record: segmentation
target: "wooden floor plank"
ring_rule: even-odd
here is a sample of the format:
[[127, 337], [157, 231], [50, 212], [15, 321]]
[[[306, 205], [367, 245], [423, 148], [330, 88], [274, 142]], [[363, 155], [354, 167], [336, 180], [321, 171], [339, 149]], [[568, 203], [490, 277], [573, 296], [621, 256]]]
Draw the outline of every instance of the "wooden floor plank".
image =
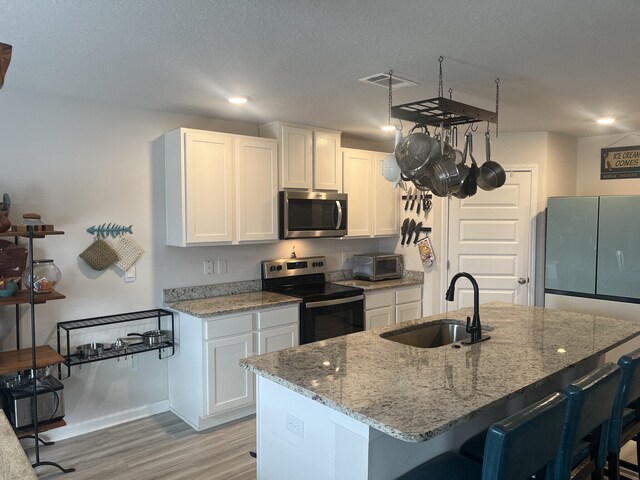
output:
[[[78, 480], [102, 478], [112, 480], [198, 480], [203, 479], [256, 480], [256, 460], [249, 455], [249, 451], [256, 449], [255, 416], [202, 432], [197, 432], [170, 412], [160, 414], [58, 442], [54, 446], [41, 447], [41, 460], [55, 461], [66, 467], [76, 467], [76, 473], [64, 474], [52, 467], [37, 467], [36, 472], [40, 480]], [[26, 450], [31, 462], [34, 455], [32, 446]], [[28, 447], [32, 443], [22, 442]]]

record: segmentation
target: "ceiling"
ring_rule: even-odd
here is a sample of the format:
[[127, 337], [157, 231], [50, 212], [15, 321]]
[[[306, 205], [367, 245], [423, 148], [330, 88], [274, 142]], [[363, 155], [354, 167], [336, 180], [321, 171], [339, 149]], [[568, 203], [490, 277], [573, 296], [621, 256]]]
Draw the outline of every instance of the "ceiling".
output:
[[[438, 55], [444, 56], [444, 87], [454, 89], [453, 98], [487, 109], [495, 109], [495, 77], [501, 78], [500, 131], [552, 131], [578, 136], [640, 130], [640, 97], [638, 93], [637, 30], [632, 19], [640, 19], [640, 0], [482, 0], [415, 1], [345, 0], [178, 0], [51, 0], [45, 1], [3, 0], [0, 4], [0, 41], [14, 45], [13, 56], [3, 90], [53, 94], [158, 110], [259, 123], [280, 120], [334, 128], [356, 136], [380, 139], [385, 137], [378, 127], [387, 122], [387, 90], [359, 82], [359, 78], [391, 69], [421, 84], [394, 92], [394, 104], [437, 96]], [[249, 95], [253, 100], [242, 108], [228, 104], [226, 97], [235, 94]], [[596, 126], [595, 117], [614, 114], [619, 120], [613, 127]]]

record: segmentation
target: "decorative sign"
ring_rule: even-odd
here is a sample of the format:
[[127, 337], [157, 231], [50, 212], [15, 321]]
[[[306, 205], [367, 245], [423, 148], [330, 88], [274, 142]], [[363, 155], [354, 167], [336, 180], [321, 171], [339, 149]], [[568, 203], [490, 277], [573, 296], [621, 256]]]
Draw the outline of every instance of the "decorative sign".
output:
[[640, 178], [640, 145], [634, 146], [607, 148], [601, 149], [601, 179], [612, 179], [635, 178]]

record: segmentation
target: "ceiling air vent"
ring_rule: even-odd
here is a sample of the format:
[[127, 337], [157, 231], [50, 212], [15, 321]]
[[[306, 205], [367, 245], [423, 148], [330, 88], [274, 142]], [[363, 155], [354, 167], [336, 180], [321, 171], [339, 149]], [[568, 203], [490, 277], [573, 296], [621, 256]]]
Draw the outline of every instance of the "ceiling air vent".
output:
[[[386, 88], [388, 88], [389, 84], [389, 73], [379, 73], [359, 79], [359, 81]], [[419, 85], [418, 83], [399, 76], [394, 73], [392, 79], [392, 89], [396, 90], [400, 88], [407, 87], [415, 86]]]

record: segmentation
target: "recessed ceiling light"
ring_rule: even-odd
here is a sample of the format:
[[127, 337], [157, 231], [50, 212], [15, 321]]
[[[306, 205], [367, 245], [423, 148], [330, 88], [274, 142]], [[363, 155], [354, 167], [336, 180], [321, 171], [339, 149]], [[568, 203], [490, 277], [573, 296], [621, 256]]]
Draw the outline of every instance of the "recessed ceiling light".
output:
[[385, 125], [380, 127], [382, 131], [387, 132], [391, 132], [396, 130], [396, 127], [392, 125]]
[[246, 104], [248, 101], [248, 97], [244, 96], [236, 96], [234, 97], [229, 97], [228, 100], [230, 103], [238, 105]]
[[601, 125], [608, 125], [612, 124], [617, 120], [613, 117], [601, 117], [596, 120], [597, 123]]

